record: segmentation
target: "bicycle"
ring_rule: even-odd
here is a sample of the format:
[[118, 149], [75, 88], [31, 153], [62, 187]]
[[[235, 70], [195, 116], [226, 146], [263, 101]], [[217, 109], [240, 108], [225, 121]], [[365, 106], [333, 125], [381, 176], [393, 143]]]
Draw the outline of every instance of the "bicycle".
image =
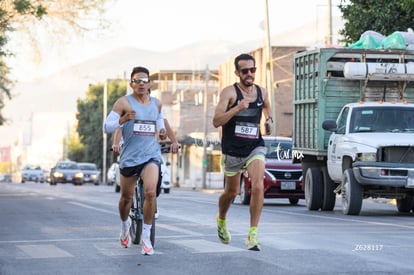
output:
[[[144, 188], [142, 180], [140, 176], [137, 181], [129, 215], [131, 219], [130, 235], [134, 244], [139, 244], [141, 240], [141, 236], [142, 232], [144, 218], [143, 214], [144, 194]], [[155, 218], [154, 216], [151, 229], [150, 238], [152, 246], [154, 246], [155, 240]]]
[[[131, 205], [131, 209], [129, 215], [131, 219], [130, 235], [134, 244], [139, 244], [141, 240], [141, 236], [142, 232], [144, 218], [143, 214], [144, 196], [144, 183], [140, 176], [138, 178], [135, 187], [135, 191]], [[155, 242], [155, 216], [154, 214], [150, 235], [150, 240], [153, 247]], [[161, 144], [161, 153], [170, 153], [170, 146], [167, 144]], [[162, 175], [160, 169], [159, 180], [157, 187], [157, 198], [160, 192]]]

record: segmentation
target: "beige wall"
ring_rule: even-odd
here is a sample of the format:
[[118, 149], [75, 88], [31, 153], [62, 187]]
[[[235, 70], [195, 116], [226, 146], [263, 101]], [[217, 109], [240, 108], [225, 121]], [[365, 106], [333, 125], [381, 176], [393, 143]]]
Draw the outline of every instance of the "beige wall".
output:
[[[275, 101], [273, 108], [276, 108], [276, 130], [273, 134], [281, 136], [292, 136], [293, 114], [293, 65], [294, 55], [297, 51], [304, 50], [306, 47], [277, 47], [272, 47], [273, 61], [273, 79], [274, 81], [273, 90]], [[234, 56], [233, 58], [219, 65], [219, 87], [220, 91], [226, 86], [230, 85], [239, 80], [234, 73]], [[255, 82], [262, 87], [266, 87], [266, 62], [264, 53], [262, 48], [249, 52], [249, 54], [253, 55], [256, 61], [256, 66], [258, 69], [255, 76]]]
[[[159, 90], [166, 114], [179, 140], [185, 139], [188, 144], [183, 144], [181, 153], [171, 159], [172, 165], [171, 177], [174, 186], [189, 187], [198, 189], [202, 187], [202, 169], [203, 149], [202, 143], [196, 141], [197, 145], [191, 141], [204, 140], [204, 104], [197, 104], [196, 96], [201, 95], [206, 84], [194, 85], [194, 81], [188, 84], [188, 79], [181, 79], [189, 72], [173, 72], [177, 76], [173, 78], [159, 77], [158, 82], [159, 86], [153, 88], [155, 93]], [[305, 47], [273, 47], [273, 75], [274, 83], [272, 91], [274, 93], [276, 113], [276, 131], [272, 134], [283, 136], [292, 136], [293, 114], [293, 66], [294, 54]], [[207, 111], [206, 115], [208, 132], [207, 137], [219, 140], [220, 130], [213, 127], [212, 119], [220, 91], [225, 87], [238, 81], [234, 73], [234, 57], [219, 65], [218, 72], [218, 81], [212, 82], [209, 86]], [[249, 53], [255, 57], [257, 69], [255, 81], [258, 85], [266, 87], [266, 60], [262, 49], [257, 49]], [[206, 173], [206, 188], [222, 188], [223, 182], [223, 175], [220, 171], [215, 173]], [[216, 154], [221, 154], [220, 149], [218, 145], [213, 151]], [[159, 72], [160, 76], [166, 72]], [[167, 88], [168, 83], [173, 86]]]

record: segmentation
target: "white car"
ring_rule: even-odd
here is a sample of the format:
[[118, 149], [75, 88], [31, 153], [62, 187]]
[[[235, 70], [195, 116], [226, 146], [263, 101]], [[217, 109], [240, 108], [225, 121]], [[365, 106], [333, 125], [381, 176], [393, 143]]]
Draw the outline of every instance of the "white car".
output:
[[120, 192], [121, 187], [120, 186], [120, 172], [119, 165], [118, 167], [115, 171], [115, 192]]
[[164, 161], [161, 165], [161, 173], [162, 177], [161, 186], [161, 191], [162, 189], [164, 193], [169, 193], [170, 191], [171, 186], [170, 181], [170, 163], [168, 162], [164, 163]]
[[21, 172], [22, 176], [21, 183], [24, 183], [30, 181], [43, 183], [45, 181], [44, 172], [40, 166], [38, 165], [25, 165]]
[[116, 170], [119, 169], [119, 164], [117, 162], [113, 162], [107, 171], [107, 184], [109, 185], [113, 185], [115, 182]]
[[[165, 193], [170, 193], [171, 184], [170, 181], [170, 176], [169, 169], [170, 163], [168, 162], [166, 163], [162, 163], [161, 166], [161, 174], [162, 178], [161, 185], [161, 190]], [[115, 186], [115, 192], [120, 192], [120, 176], [119, 165], [114, 165], [113, 185], [114, 184]], [[108, 173], [108, 183], [110, 178]], [[108, 172], [109, 174], [109, 169]]]

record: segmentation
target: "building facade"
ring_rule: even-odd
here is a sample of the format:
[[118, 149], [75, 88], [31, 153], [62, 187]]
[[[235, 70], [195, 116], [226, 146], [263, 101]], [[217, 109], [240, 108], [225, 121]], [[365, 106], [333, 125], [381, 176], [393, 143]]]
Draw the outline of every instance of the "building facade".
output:
[[160, 99], [163, 105], [164, 114], [172, 128], [181, 146], [180, 153], [175, 155], [171, 154], [164, 154], [164, 160], [171, 163], [171, 181], [174, 186], [189, 187], [194, 189], [207, 188], [215, 188], [222, 187], [223, 178], [220, 166], [220, 143], [218, 129], [214, 128], [212, 124], [212, 120], [215, 108], [218, 98], [218, 93], [219, 79], [217, 70], [207, 70], [164, 70], [153, 72], [150, 77], [151, 79], [151, 94]]
[[[213, 128], [212, 120], [219, 96], [220, 91], [226, 86], [231, 85], [238, 80], [234, 72], [234, 57], [219, 65], [218, 70], [164, 70], [151, 73], [151, 94], [162, 100], [164, 113], [175, 133], [182, 147], [180, 153], [176, 155], [169, 154], [163, 157], [171, 163], [171, 181], [175, 187], [190, 187], [194, 189], [207, 188], [223, 188], [223, 176], [220, 164], [221, 155], [220, 136], [220, 128]], [[255, 82], [268, 90], [271, 103], [275, 111], [275, 118], [276, 128], [272, 135], [285, 136], [292, 136], [293, 115], [293, 66], [294, 54], [305, 49], [305, 47], [272, 47], [273, 83], [271, 88], [266, 84], [269, 65], [263, 47], [248, 53], [255, 57], [257, 68]], [[269, 93], [274, 93], [272, 98]]]

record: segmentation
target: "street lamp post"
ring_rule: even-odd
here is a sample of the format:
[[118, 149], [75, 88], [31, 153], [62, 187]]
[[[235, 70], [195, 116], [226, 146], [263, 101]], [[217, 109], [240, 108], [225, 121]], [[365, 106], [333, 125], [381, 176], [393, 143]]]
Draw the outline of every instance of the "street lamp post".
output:
[[266, 38], [267, 60], [267, 67], [266, 65], [267, 71], [267, 83], [268, 91], [270, 96], [270, 100], [272, 109], [273, 125], [273, 130], [275, 134], [276, 132], [276, 115], [275, 98], [273, 86], [274, 82], [273, 75], [273, 54], [271, 42], [270, 32], [268, 0], [266, 0], [265, 3], [265, 18]]
[[[103, 130], [103, 152], [102, 175], [102, 181], [103, 185], [106, 185], [107, 180], [106, 177], [106, 171], [107, 149], [107, 135]], [[107, 114], [107, 106], [108, 86], [108, 80], [109, 79], [105, 80], [104, 88], [103, 103], [103, 121], [105, 121]]]
[[[126, 83], [126, 89], [125, 93], [127, 96], [128, 92], [128, 80], [126, 76], [126, 72], [124, 72], [123, 75], [117, 78], [106, 78], [106, 79], [104, 83], [103, 100], [102, 105], [103, 103], [103, 123], [105, 120], [107, 115], [108, 95], [108, 86], [110, 81], [117, 80], [124, 80]], [[102, 146], [102, 182], [105, 186], [107, 183], [107, 176], [106, 172], [107, 168], [107, 135], [104, 131], [102, 137], [103, 141]], [[90, 76], [85, 76], [82, 78], [90, 78]]]
[[203, 159], [202, 164], [203, 168], [202, 179], [202, 188], [205, 189], [207, 188], [206, 184], [207, 164], [207, 142], [208, 126], [207, 122], [208, 118], [208, 101], [208, 96], [207, 94], [209, 89], [208, 84], [210, 76], [209, 70], [207, 65], [206, 69], [205, 74], [205, 82], [206, 84], [204, 93], [203, 98], [204, 120], [203, 118], [204, 126], [204, 130], [203, 151]]

